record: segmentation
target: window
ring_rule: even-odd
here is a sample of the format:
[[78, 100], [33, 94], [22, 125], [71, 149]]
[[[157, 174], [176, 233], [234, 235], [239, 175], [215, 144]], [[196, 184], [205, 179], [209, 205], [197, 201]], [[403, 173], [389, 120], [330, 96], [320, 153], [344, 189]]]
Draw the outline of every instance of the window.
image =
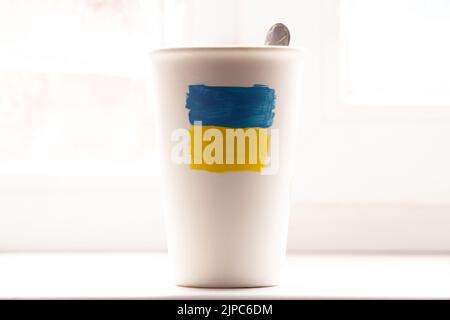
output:
[[[151, 97], [148, 87], [148, 51], [162, 42], [172, 46], [171, 40], [189, 45], [193, 37], [219, 42], [216, 31], [227, 44], [262, 44], [267, 30], [274, 22], [283, 22], [291, 28], [293, 45], [307, 49], [303, 84], [299, 84], [303, 97], [299, 121], [298, 169], [293, 184], [292, 214], [289, 249], [294, 250], [450, 250], [448, 227], [450, 204], [450, 67], [449, 58], [450, 4], [448, 0], [281, 0], [272, 1], [168, 0], [2, 0], [0, 8], [0, 250], [159, 250], [165, 247]], [[212, 13], [204, 19], [189, 19], [197, 13]], [[215, 23], [223, 19], [223, 28]], [[185, 11], [184, 20], [177, 16]]]
[[150, 163], [154, 161], [154, 144], [153, 119], [147, 80], [149, 74], [147, 56], [152, 46], [158, 44], [156, 24], [151, 15], [157, 13], [157, 1], [119, 0], [75, 0], [53, 1], [48, 0], [30, 1], [7, 0], [0, 3], [0, 118], [0, 174], [16, 175], [26, 174], [49, 175], [153, 174]]
[[160, 0], [5, 0], [0, 3], [0, 251], [19, 250], [120, 250], [161, 249], [164, 245], [161, 211], [158, 205], [157, 187], [151, 178], [157, 173], [155, 150], [153, 116], [148, 85], [148, 69], [147, 54], [153, 46], [158, 46], [160, 39]]
[[447, 60], [450, 55], [450, 44], [448, 37], [450, 30], [450, 2], [446, 0], [383, 0], [379, 1], [367, 0], [343, 0], [341, 7], [341, 44], [343, 52], [345, 97], [353, 104], [378, 105], [406, 105], [411, 106], [450, 105], [450, 65]]

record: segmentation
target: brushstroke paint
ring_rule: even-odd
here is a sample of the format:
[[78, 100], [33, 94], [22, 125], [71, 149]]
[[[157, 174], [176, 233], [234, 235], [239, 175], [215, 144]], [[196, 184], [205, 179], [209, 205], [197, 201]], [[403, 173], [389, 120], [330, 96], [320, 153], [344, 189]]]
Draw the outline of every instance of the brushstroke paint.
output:
[[191, 85], [189, 89], [186, 106], [189, 111], [189, 120], [192, 126], [196, 121], [201, 121], [204, 126], [213, 126], [229, 128], [268, 128], [272, 126], [275, 115], [274, 111], [276, 100], [275, 90], [263, 85], [255, 85], [252, 87], [215, 87], [203, 85]]
[[[247, 133], [253, 129], [256, 134], [256, 139], [252, 140], [246, 137], [242, 150], [239, 150], [238, 144], [233, 141], [233, 155], [228, 157], [227, 139], [228, 141], [227, 131], [234, 131], [239, 129], [232, 129], [223, 127], [205, 126], [193, 126], [190, 130], [190, 148], [191, 170], [200, 170], [214, 173], [237, 172], [247, 171], [260, 173], [266, 167], [271, 141], [268, 133], [268, 129], [258, 128], [254, 128], [240, 129]], [[217, 131], [221, 136], [221, 141], [220, 150], [215, 150], [214, 158], [218, 158], [218, 161], [212, 162], [206, 148], [216, 141], [203, 141], [204, 134], [212, 129]], [[244, 152], [244, 163], [239, 164], [239, 152]], [[228, 163], [231, 157], [233, 163]], [[217, 152], [220, 156], [216, 157]]]
[[[267, 128], [272, 127], [275, 116], [276, 95], [275, 90], [263, 85], [255, 85], [251, 87], [227, 87], [199, 85], [191, 85], [187, 96], [186, 107], [189, 111], [189, 121], [192, 126], [190, 132], [190, 150], [191, 170], [199, 170], [217, 173], [250, 171], [261, 173], [266, 166], [270, 144], [270, 136]], [[236, 134], [243, 134], [244, 138], [238, 138]]]

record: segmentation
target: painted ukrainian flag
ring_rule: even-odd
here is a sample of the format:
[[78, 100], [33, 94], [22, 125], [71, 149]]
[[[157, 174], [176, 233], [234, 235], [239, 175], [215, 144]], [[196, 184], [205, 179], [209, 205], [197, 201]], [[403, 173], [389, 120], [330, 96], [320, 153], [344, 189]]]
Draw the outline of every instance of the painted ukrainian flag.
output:
[[247, 171], [260, 172], [265, 167], [270, 143], [270, 137], [267, 130], [272, 127], [275, 116], [274, 112], [276, 101], [275, 90], [263, 85], [255, 85], [251, 87], [215, 87], [203, 85], [191, 85], [189, 89], [186, 106], [189, 111], [189, 121], [192, 126], [190, 131], [191, 139], [190, 149], [191, 153], [191, 170], [203, 170], [217, 173], [239, 171]]

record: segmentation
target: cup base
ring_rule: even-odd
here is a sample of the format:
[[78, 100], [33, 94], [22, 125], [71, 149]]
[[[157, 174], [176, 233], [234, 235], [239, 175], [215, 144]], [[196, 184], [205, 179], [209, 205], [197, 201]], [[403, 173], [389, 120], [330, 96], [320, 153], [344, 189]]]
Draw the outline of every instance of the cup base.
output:
[[279, 283], [260, 283], [256, 284], [236, 283], [216, 283], [218, 284], [212, 283], [192, 283], [176, 282], [176, 286], [185, 288], [204, 289], [247, 289], [266, 288], [275, 287], [279, 286]]

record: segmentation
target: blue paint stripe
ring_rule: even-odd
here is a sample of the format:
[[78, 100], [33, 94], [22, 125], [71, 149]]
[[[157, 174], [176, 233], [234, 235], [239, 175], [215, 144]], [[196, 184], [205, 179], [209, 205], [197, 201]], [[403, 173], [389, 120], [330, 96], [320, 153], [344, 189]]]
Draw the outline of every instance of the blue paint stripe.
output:
[[268, 128], [272, 126], [275, 115], [274, 111], [276, 100], [275, 90], [263, 85], [256, 85], [252, 87], [213, 87], [202, 85], [191, 85], [189, 89], [187, 100], [187, 108], [190, 110], [189, 115], [189, 120], [192, 126], [196, 122], [201, 121], [203, 126], [216, 126], [232, 128]]

